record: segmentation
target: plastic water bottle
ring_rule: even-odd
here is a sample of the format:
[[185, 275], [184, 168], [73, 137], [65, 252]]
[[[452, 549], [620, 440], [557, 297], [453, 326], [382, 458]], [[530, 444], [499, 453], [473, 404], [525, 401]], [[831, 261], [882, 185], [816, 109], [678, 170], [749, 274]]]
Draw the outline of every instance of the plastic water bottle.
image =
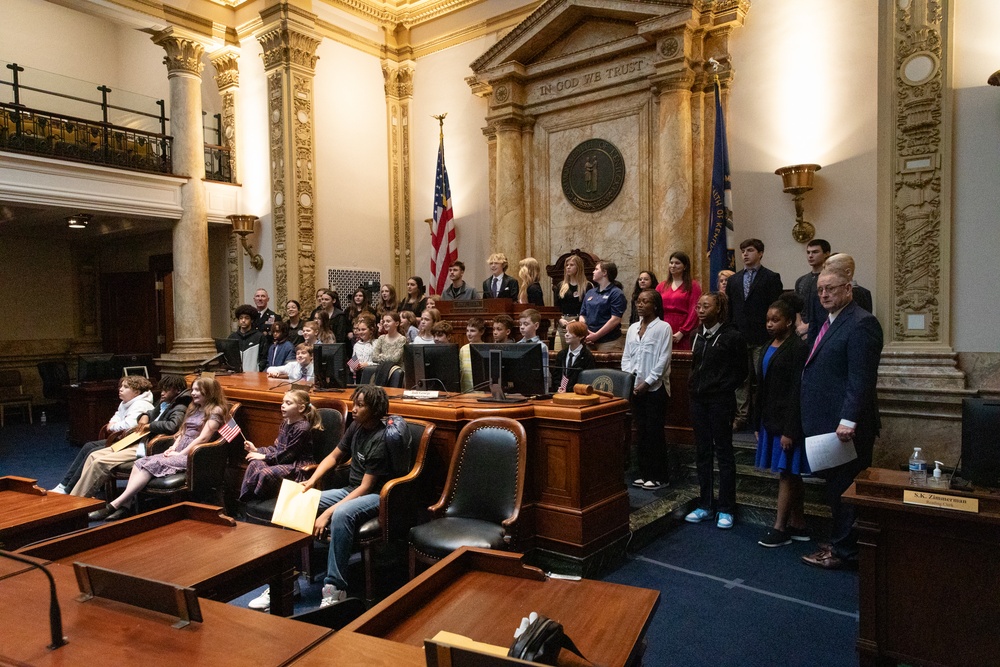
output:
[[40, 422], [42, 426], [46, 426], [47, 424], [47, 416], [45, 411], [42, 411], [40, 419]]
[[926, 485], [927, 481], [927, 466], [926, 461], [922, 453], [921, 447], [915, 447], [912, 455], [909, 460], [909, 481], [911, 485]]

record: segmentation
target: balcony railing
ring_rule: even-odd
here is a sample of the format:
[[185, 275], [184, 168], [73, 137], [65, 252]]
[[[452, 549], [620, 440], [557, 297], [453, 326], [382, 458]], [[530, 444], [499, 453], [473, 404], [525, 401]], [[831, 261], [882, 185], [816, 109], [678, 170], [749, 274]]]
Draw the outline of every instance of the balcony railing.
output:
[[[0, 71], [10, 70], [10, 79], [0, 78], [0, 87], [10, 86], [12, 102], [0, 102], [0, 149], [154, 173], [171, 173], [172, 136], [168, 135], [164, 102], [121, 91], [115, 94], [130, 103], [131, 108], [109, 103], [111, 89], [103, 85], [95, 87], [101, 93], [99, 101], [92, 99], [86, 83], [38, 70], [27, 70], [31, 78], [73, 93], [59, 92], [25, 84], [18, 75], [26, 70], [12, 62]], [[211, 134], [216, 143], [205, 142], [206, 179], [232, 183], [231, 150], [221, 144], [221, 116], [215, 115], [215, 128], [203, 128], [204, 132]], [[66, 113], [67, 109], [89, 116], [89, 108], [100, 107], [102, 120], [88, 119]], [[158, 132], [130, 127], [137, 124], [157, 127]], [[135, 107], [158, 107], [158, 114]]]

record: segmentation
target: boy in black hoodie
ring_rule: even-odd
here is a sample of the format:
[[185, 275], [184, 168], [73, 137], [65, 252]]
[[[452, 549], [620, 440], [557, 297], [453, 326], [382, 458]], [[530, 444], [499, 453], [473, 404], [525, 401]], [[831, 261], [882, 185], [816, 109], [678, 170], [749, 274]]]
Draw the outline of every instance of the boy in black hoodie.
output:
[[735, 391], [743, 382], [748, 372], [745, 341], [740, 331], [727, 322], [727, 300], [725, 294], [713, 292], [702, 295], [695, 308], [701, 325], [696, 329], [692, 344], [692, 368], [689, 380], [691, 414], [696, 446], [696, 463], [701, 492], [699, 507], [685, 517], [686, 522], [697, 523], [712, 519], [715, 515], [713, 511], [713, 454], [718, 461], [720, 476], [717, 527], [727, 529], [732, 527], [736, 501], [736, 469], [732, 441], [732, 423], [736, 408]]

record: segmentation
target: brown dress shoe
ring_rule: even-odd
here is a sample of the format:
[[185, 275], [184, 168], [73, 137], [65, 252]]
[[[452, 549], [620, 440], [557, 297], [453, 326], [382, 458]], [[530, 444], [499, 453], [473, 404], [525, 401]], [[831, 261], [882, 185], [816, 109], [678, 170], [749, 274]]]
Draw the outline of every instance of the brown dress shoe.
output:
[[812, 554], [802, 557], [802, 561], [806, 564], [828, 570], [837, 570], [850, 568], [851, 564], [847, 561], [836, 556], [829, 549], [822, 549]]

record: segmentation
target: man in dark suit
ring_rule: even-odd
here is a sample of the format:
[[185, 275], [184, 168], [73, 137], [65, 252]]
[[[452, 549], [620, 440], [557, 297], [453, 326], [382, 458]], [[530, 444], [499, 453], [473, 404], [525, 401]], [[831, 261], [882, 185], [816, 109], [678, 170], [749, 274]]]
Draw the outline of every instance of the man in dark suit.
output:
[[796, 334], [808, 340], [810, 322], [821, 321], [826, 315], [816, 295], [816, 284], [824, 263], [831, 253], [831, 247], [828, 241], [814, 238], [806, 244], [806, 258], [811, 270], [796, 280], [794, 290], [803, 301], [803, 308], [800, 319], [802, 323], [796, 327]]
[[483, 283], [483, 298], [508, 298], [516, 300], [518, 296], [519, 284], [517, 280], [507, 274], [508, 262], [504, 253], [495, 253], [489, 256], [488, 263], [491, 274]]
[[744, 384], [737, 392], [737, 409], [733, 430], [741, 430], [747, 426], [751, 378], [753, 374], [753, 351], [770, 340], [766, 328], [766, 319], [769, 306], [781, 296], [783, 289], [782, 282], [779, 274], [761, 265], [765, 245], [759, 239], [749, 238], [739, 244], [745, 268], [728, 279], [726, 290], [729, 308], [729, 321], [743, 334], [748, 350], [748, 376]]
[[858, 552], [856, 532], [853, 527], [855, 516], [853, 506], [842, 504], [841, 497], [858, 473], [871, 465], [873, 445], [880, 428], [876, 389], [878, 368], [883, 344], [882, 330], [877, 319], [854, 302], [850, 275], [845, 269], [826, 266], [818, 278], [817, 293], [828, 316], [822, 324], [803, 371], [801, 383], [801, 416], [804, 435], [808, 437], [835, 432], [842, 443], [853, 441], [858, 458], [845, 464], [815, 473], [826, 480], [828, 500], [832, 514], [831, 545], [822, 545], [816, 553], [803, 557], [804, 563], [826, 569], [839, 569], [856, 564]]
[[257, 317], [256, 328], [262, 333], [269, 334], [271, 325], [276, 321], [282, 318], [268, 307], [269, 299], [269, 294], [265, 289], [259, 288], [255, 293], [253, 298], [257, 313]]
[[[839, 269], [845, 271], [852, 285], [853, 302], [866, 311], [873, 314], [873, 300], [869, 290], [859, 285], [854, 278], [855, 264], [852, 257], [843, 253], [829, 254], [823, 263], [823, 268]], [[825, 318], [812, 315], [808, 323], [807, 342], [810, 347], [813, 345]], [[807, 301], [804, 307], [803, 316], [808, 312], [813, 313], [826, 314], [815, 290], [815, 281], [810, 297], [811, 301]]]

